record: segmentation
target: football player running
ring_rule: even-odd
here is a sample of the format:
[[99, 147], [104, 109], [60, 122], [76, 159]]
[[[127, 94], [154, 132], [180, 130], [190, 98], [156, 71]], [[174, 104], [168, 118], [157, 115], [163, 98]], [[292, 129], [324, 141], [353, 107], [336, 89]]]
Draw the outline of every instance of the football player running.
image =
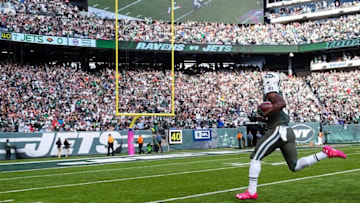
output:
[[289, 126], [289, 117], [286, 110], [286, 102], [280, 89], [281, 80], [278, 73], [269, 72], [263, 76], [264, 100], [272, 103], [272, 107], [257, 118], [260, 121], [266, 122], [268, 126], [268, 130], [262, 138], [258, 142], [255, 149], [250, 155], [249, 180], [248, 190], [242, 193], [236, 194], [235, 197], [242, 200], [251, 199], [257, 199], [257, 187], [258, 179], [261, 169], [261, 160], [265, 157], [273, 152], [276, 148], [280, 148], [290, 170], [296, 172], [301, 170], [318, 162], [323, 159], [335, 157], [340, 157], [345, 159], [346, 155], [342, 151], [334, 149], [329, 146], [324, 146], [321, 152], [316, 153], [312, 155], [297, 159], [297, 153], [295, 143], [295, 136], [293, 130]]

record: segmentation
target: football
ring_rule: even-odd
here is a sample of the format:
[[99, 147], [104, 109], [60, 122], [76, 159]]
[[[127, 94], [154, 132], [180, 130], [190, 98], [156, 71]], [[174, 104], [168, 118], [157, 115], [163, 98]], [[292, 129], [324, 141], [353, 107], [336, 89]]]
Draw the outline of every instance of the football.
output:
[[271, 102], [265, 102], [261, 103], [258, 107], [258, 109], [259, 109], [263, 112], [265, 112], [271, 108], [273, 107], [271, 106], [273, 106]]

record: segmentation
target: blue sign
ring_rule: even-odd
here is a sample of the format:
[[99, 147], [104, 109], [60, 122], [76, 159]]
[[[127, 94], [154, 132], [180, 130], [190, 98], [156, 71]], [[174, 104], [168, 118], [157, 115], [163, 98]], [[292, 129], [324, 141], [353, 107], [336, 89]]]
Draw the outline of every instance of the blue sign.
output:
[[208, 141], [212, 140], [212, 134], [210, 129], [205, 129], [207, 130], [193, 130], [193, 137], [194, 141]]

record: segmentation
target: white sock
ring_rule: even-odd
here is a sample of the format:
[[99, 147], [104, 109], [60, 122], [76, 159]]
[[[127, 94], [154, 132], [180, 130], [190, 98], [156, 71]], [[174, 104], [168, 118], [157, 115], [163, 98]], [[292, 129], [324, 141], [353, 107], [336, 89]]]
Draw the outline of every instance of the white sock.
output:
[[253, 160], [253, 158], [250, 162], [249, 175], [249, 186], [248, 190], [250, 194], [253, 194], [257, 192], [257, 187], [258, 179], [261, 169], [261, 164], [259, 160]]
[[171, 7], [168, 8], [168, 13], [172, 12], [171, 11]]
[[298, 160], [295, 169], [295, 171], [297, 171], [301, 170], [318, 162], [323, 159], [328, 158], [327, 154], [323, 152], [320, 152], [306, 157], [304, 157]]

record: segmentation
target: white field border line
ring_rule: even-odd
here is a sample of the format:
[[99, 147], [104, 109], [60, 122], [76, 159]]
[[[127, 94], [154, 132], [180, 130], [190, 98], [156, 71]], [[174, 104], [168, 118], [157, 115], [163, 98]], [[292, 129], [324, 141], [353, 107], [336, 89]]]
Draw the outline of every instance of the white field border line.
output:
[[143, 0], [138, 0], [134, 2], [123, 7], [119, 9], [118, 8], [118, 12], [119, 12], [127, 8], [137, 4], [141, 2]]
[[[188, 12], [178, 18], [173, 21], [176, 22], [185, 17], [189, 15], [195, 11], [193, 10], [192, 10]], [[206, 5], [214, 0], [210, 0], [204, 3]]]
[[4, 194], [22, 192], [38, 190], [50, 189], [67, 187], [78, 186], [89, 185], [93, 184], [106, 183], [116, 182], [132, 180], [144, 179], [158, 177], [171, 176], [187, 174], [198, 173], [208, 172], [213, 171], [224, 170], [238, 168], [240, 167], [221, 167], [223, 168], [207, 169], [193, 171], [189, 171], [172, 173], [155, 175], [144, 176], [132, 177], [116, 179], [106, 180], [97, 181], [80, 183], [69, 184], [59, 185], [40, 187], [36, 187], [23, 189], [4, 191], [0, 191], [0, 194]]
[[248, 159], [248, 157], [239, 157], [235, 158], [229, 158], [223, 159], [207, 160], [199, 161], [185, 162], [177, 163], [161, 164], [145, 166], [131, 167], [123, 168], [105, 169], [93, 170], [85, 171], [71, 172], [67, 173], [49, 174], [42, 175], [26, 176], [18, 177], [4, 178], [0, 178], [0, 181], [16, 180], [21, 179], [35, 178], [48, 177], [66, 175], [80, 174], [87, 173], [102, 172], [107, 171], [111, 171], [126, 170], [133, 169], [159, 167], [176, 165], [180, 165], [198, 163], [209, 162], [224, 161], [244, 158]]
[[133, 157], [126, 155], [122, 155], [124, 156], [120, 156], [102, 157], [96, 157], [82, 158], [66, 159], [58, 160], [54, 160], [36, 161], [27, 161], [23, 162], [7, 163], [1, 163], [0, 166], [5, 165], [19, 165], [23, 164], [23, 165], [27, 164], [42, 163], [60, 162], [80, 161], [85, 160], [102, 159], [120, 158], [131, 158]]
[[[16, 165], [27, 164], [42, 163], [61, 162], [79, 161], [86, 160], [103, 159], [122, 158], [132, 158], [136, 159], [138, 157], [142, 157], [141, 155], [137, 156], [122, 155], [122, 156], [101, 157], [92, 157], [84, 158], [64, 159], [60, 160], [54, 159], [56, 160], [35, 161], [16, 162], [14, 163], [0, 163], [0, 166], [5, 165]], [[175, 153], [178, 154], [192, 154], [194, 155], [190, 157], [194, 157], [208, 155], [219, 155], [217, 154], [205, 154], [208, 152], [186, 152], [184, 153]], [[234, 153], [230, 154], [218, 154], [221, 155], [230, 155], [241, 154], [245, 154], [246, 151], [234, 151]], [[185, 158], [183, 157], [173, 157], [176, 158]]]
[[[86, 160], [102, 159], [121, 158], [133, 158], [142, 157], [140, 156], [132, 156], [124, 155], [122, 156], [102, 157], [96, 157], [84, 158], [80, 158], [57, 160], [36, 161], [14, 162], [16, 163], [0, 163], [0, 166], [5, 165], [15, 165], [41, 163], [61, 162], [79, 161]], [[184, 152], [187, 153], [191, 153], [195, 155], [191, 157], [188, 158], [193, 158], [199, 156], [201, 156], [196, 154], [201, 154], [203, 157], [204, 154], [209, 156], [214, 155], [228, 155], [247, 154], [245, 153], [250, 151], [246, 151], [242, 150], [244, 151], [234, 151], [234, 153], [232, 154], [205, 154], [208, 152]], [[299, 149], [299, 151], [308, 150], [313, 149], [311, 148], [307, 149]], [[149, 161], [157, 161], [155, 160], [146, 160]], [[179, 157], [180, 158], [186, 158], [184, 157]], [[178, 158], [178, 157], [174, 157], [174, 158]], [[178, 153], [181, 154], [183, 153]], [[101, 164], [96, 164], [99, 165]], [[64, 168], [66, 167], [61, 167]]]
[[[130, 161], [126, 162], [120, 162], [110, 163], [96, 164], [86, 165], [66, 166], [54, 167], [35, 169], [26, 169], [22, 170], [6, 171], [1, 171], [0, 174], [11, 173], [21, 172], [32, 171], [46, 170], [61, 169], [71, 168], [82, 167], [103, 166], [101, 165], [111, 165], [118, 164], [129, 163]], [[204, 156], [213, 156], [211, 155], [218, 156], [238, 155], [245, 155], [245, 153], [241, 152], [237, 153], [231, 154], [216, 154], [218, 155], [210, 154]], [[86, 159], [90, 160], [95, 159], [99, 159], [103, 158], [105, 159], [110, 157], [100, 157], [98, 158], [89, 158], [73, 159], [63, 160], [65, 161], [82, 160], [86, 160]], [[154, 161], [169, 160], [167, 159], [156, 159], [154, 160], [136, 160], [136, 162], [145, 162], [150, 161], [148, 162]], [[35, 161], [30, 163], [38, 163], [51, 162], [62, 161], [60, 160], [52, 160], [48, 161]], [[194, 156], [192, 157], [184, 157], [168, 158], [171, 159], [192, 158], [196, 158], [199, 156]], [[299, 149], [299, 151], [302, 150], [300, 151], [312, 150], [312, 148], [307, 148], [309, 149]], [[129, 157], [126, 155], [124, 156], [114, 156], [114, 158], [119, 157]], [[18, 164], [23, 163], [21, 164], [29, 163], [31, 162], [17, 162]], [[10, 164], [3, 164], [6, 165], [12, 165]], [[351, 154], [346, 154], [349, 155], [353, 155]], [[241, 158], [243, 157], [238, 157]]]
[[[319, 175], [310, 176], [299, 178], [285, 180], [272, 182], [268, 183], [260, 184], [257, 186], [260, 187], [265, 186], [278, 184], [292, 182], [304, 180], [329, 176], [347, 173], [360, 171], [360, 168], [356, 169], [330, 173]], [[173, 201], [187, 199], [205, 196], [222, 193], [230, 192], [238, 190], [243, 190], [248, 188], [248, 186], [244, 187], [242, 187], [229, 189], [225, 190], [211, 192], [193, 195], [181, 197], [167, 199], [163, 200], [159, 200], [150, 202], [145, 202], [148, 203], [157, 203]]]
[[[131, 163], [131, 161], [126, 161], [128, 162], [120, 162], [106, 163], [98, 164], [84, 165], [66, 166], [54, 167], [35, 169], [28, 169], [20, 170], [8, 171], [4, 171], [0, 172], [0, 174], [11, 173], [19, 172], [34, 171], [44, 170], [63, 169], [69, 168], [84, 167], [100, 166], [105, 165], [111, 165], [118, 164]], [[165, 159], [161, 159], [143, 160], [133, 160], [137, 162], [137, 163], [146, 162], [160, 161], [172, 159], [179, 159], [184, 158], [182, 159], [189, 158], [198, 158], [199, 156], [195, 155], [197, 156], [185, 157], [177, 157]], [[215, 155], [216, 156], [225, 156], [242, 154], [243, 153], [239, 153], [237, 154], [233, 154]], [[208, 156], [214, 156], [212, 155], [204, 155], [201, 157]], [[247, 157], [237, 157], [240, 158], [249, 158]], [[220, 160], [222, 159], [217, 159]], [[94, 159], [96, 159], [95, 157]]]
[[10, 202], [14, 201], [14, 199], [11, 199], [7, 200], [2, 200], [0, 201], [1, 203], [4, 202]]
[[[102, 157], [96, 157], [80, 158], [56, 160], [35, 161], [29, 161], [10, 163], [0, 163], [0, 166], [5, 165], [17, 165], [26, 164], [41, 163], [60, 162], [78, 161], [85, 160], [101, 159], [120, 158], [131, 158], [142, 157], [140, 156], [134, 156], [122, 155], [122, 156]], [[208, 156], [213, 155], [231, 155], [242, 154], [246, 154], [246, 152], [251, 152], [254, 150], [249, 151], [244, 150], [240, 151], [234, 151], [234, 153], [232, 154], [207, 154]], [[207, 153], [211, 153], [212, 152], [208, 152], [204, 151], [205, 152], [183, 152], [186, 153], [191, 153], [195, 155], [193, 157], [201, 156], [195, 154], [199, 154], [203, 155]], [[302, 151], [311, 150], [315, 148], [307, 148], [305, 149], [298, 149], [298, 151]], [[147, 160], [150, 161], [155, 161], [153, 160]], [[355, 148], [353, 147], [348, 147], [351, 148]], [[178, 157], [181, 158], [185, 158], [183, 157]], [[183, 153], [178, 153], [181, 154]]]

